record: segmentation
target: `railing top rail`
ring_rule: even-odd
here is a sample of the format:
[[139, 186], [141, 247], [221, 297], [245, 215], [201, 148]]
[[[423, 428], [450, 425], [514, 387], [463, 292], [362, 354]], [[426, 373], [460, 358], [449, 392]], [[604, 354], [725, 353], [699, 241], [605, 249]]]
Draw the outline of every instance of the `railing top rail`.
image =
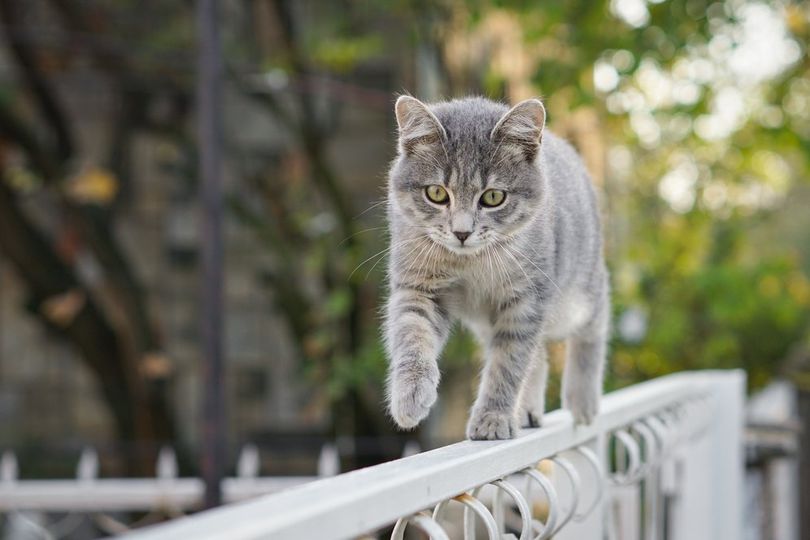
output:
[[236, 540], [267, 538], [327, 538], [322, 534], [326, 526], [329, 538], [345, 538], [381, 527], [403, 516], [422, 510], [474, 487], [490, 482], [531, 465], [540, 459], [574, 447], [640, 419], [687, 400], [708, 394], [718, 383], [738, 383], [745, 378], [741, 371], [701, 371], [679, 373], [632, 386], [606, 395], [602, 401], [600, 414], [590, 426], [575, 426], [569, 413], [556, 411], [546, 414], [543, 428], [523, 431], [518, 438], [506, 441], [477, 442], [465, 441], [406, 458], [322, 480], [282, 493], [223, 507], [132, 533], [129, 537], [145, 540], [184, 538], [226, 538]]

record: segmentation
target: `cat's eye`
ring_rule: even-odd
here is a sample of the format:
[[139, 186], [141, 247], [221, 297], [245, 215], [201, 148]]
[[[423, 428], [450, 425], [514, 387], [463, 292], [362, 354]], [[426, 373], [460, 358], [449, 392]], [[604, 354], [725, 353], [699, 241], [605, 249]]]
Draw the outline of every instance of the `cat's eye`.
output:
[[449, 201], [449, 197], [448, 193], [445, 188], [439, 185], [430, 185], [425, 188], [425, 193], [428, 199], [432, 202], [438, 204], [447, 204]]
[[506, 194], [503, 191], [495, 189], [489, 189], [483, 193], [480, 199], [480, 204], [483, 206], [492, 208], [500, 205], [504, 202]]

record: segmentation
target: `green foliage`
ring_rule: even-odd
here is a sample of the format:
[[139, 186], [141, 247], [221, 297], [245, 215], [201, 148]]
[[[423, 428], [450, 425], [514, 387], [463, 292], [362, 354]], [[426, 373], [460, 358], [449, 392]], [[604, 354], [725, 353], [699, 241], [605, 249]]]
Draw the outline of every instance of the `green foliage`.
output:
[[[797, 1], [766, 5], [751, 1], [646, 3], [647, 14], [634, 21], [613, 9], [620, 3], [571, 1], [550, 3], [511, 1], [467, 1], [469, 32], [485, 26], [488, 14], [511, 14], [520, 24], [525, 52], [534, 66], [532, 83], [549, 107], [552, 128], [583, 108], [595, 109], [600, 114], [608, 163], [606, 190], [608, 253], [614, 276], [614, 301], [617, 321], [630, 309], [646, 316], [646, 334], [626, 340], [618, 333], [614, 342], [608, 385], [616, 387], [681, 369], [744, 367], [752, 387], [760, 386], [778, 371], [789, 350], [808, 335], [810, 324], [810, 296], [807, 275], [809, 234], [790, 230], [791, 220], [782, 210], [799, 211], [796, 205], [786, 204], [808, 178], [810, 138], [807, 113], [810, 102], [810, 61], [800, 54], [767, 75], [745, 76], [729, 67], [734, 49], [744, 47], [747, 19], [755, 18], [758, 26], [771, 14], [775, 29], [782, 25], [784, 36], [771, 29], [785, 56], [807, 43], [810, 15]], [[498, 99], [509, 82], [508, 68], [493, 62], [483, 74], [481, 87]], [[738, 102], [737, 118], [722, 127], [719, 111]], [[596, 67], [608, 74], [608, 83], [596, 84]], [[770, 61], [781, 60], [775, 52]]]
[[381, 49], [381, 37], [374, 35], [365, 36], [340, 38], [327, 41], [321, 41], [316, 44], [312, 53], [313, 62], [318, 66], [338, 72], [347, 72], [361, 61], [366, 60], [379, 53]]
[[[810, 160], [807, 115], [794, 102], [807, 100], [810, 77], [807, 56], [800, 56], [769, 76], [748, 83], [726, 65], [732, 52], [716, 53], [726, 36], [736, 46], [742, 46], [745, 18], [765, 5], [752, 2], [703, 3], [699, 1], [648, 3], [649, 21], [634, 28], [615, 19], [606, 2], [593, 2], [575, 25], [569, 25], [576, 2], [567, 2], [563, 10], [550, 12], [541, 4], [520, 8], [543, 16], [521, 18], [541, 25], [528, 31], [539, 36], [557, 36], [566, 51], [550, 63], [541, 59], [534, 83], [550, 96], [551, 114], [564, 117], [572, 110], [595, 102], [603, 112], [610, 166], [607, 182], [609, 254], [614, 274], [617, 319], [629, 308], [641, 310], [647, 316], [647, 334], [637, 343], [615, 338], [609, 383], [613, 387], [683, 369], [743, 367], [748, 371], [750, 387], [759, 387], [777, 372], [791, 348], [807, 335], [810, 324], [810, 288], [807, 277], [807, 233], [800, 244], [790, 243], [772, 222], [789, 222], [781, 208], [806, 178]], [[798, 47], [807, 42], [810, 15], [796, 2], [772, 4], [775, 19], [785, 21], [785, 41]], [[738, 119], [721, 134], [711, 134], [705, 127], [716, 120], [719, 109], [738, 98], [741, 102]], [[615, 69], [616, 87], [607, 91], [594, 88], [594, 64], [602, 61]], [[664, 98], [672, 82], [689, 85], [695, 96]], [[764, 227], [770, 227], [770, 238], [755, 234]], [[696, 75], [697, 66], [710, 70], [709, 75]]]
[[322, 373], [327, 394], [331, 400], [336, 401], [344, 397], [352, 390], [359, 389], [375, 397], [377, 403], [382, 402], [382, 382], [385, 377], [386, 365], [381, 343], [376, 340], [370, 340], [359, 351], [350, 358], [345, 356], [338, 356], [333, 359], [327, 373]]
[[[754, 388], [777, 373], [790, 348], [808, 337], [810, 301], [808, 233], [789, 229], [802, 205], [790, 204], [810, 169], [810, 64], [806, 55], [784, 62], [778, 70], [747, 78], [732, 69], [731, 54], [745, 45], [746, 21], [763, 13], [784, 27], [779, 39], [785, 55], [809, 41], [810, 15], [800, 3], [789, 1], [765, 5], [752, 0], [646, 2], [637, 17], [617, 9], [622, 2], [579, 0], [551, 2], [460, 0], [433, 1], [347, 2], [305, 28], [302, 51], [314, 67], [344, 75], [370, 59], [413, 59], [429, 49], [442, 59], [442, 94], [484, 93], [505, 100], [517, 79], [513, 67], [523, 61], [529, 66], [520, 80], [546, 99], [552, 129], [563, 126], [583, 110], [598, 118], [595, 153], [607, 156], [604, 183], [608, 256], [613, 275], [616, 330], [608, 376], [609, 388], [684, 369], [744, 367]], [[327, 267], [335, 274], [318, 303], [316, 321], [310, 320], [304, 351], [322, 359], [309, 367], [314, 377], [327, 383], [334, 400], [360, 387], [379, 395], [385, 362], [379, 341], [376, 292], [383, 274], [375, 254], [385, 247], [375, 235], [358, 235], [352, 243], [335, 246], [335, 234], [312, 240], [302, 255], [304, 273], [311, 276]], [[451, 338], [443, 357], [443, 369], [467, 369], [480, 355], [470, 336], [462, 332]], [[310, 203], [310, 191], [301, 184], [287, 193], [287, 205], [297, 210], [292, 228], [303, 231], [320, 210]], [[359, 310], [364, 313], [356, 346], [340, 348], [340, 322]], [[631, 312], [644, 315], [645, 327], [641, 335], [623, 337], [621, 321]], [[496, 62], [495, 49], [504, 41], [521, 50], [522, 58]], [[288, 66], [289, 51], [273, 51], [263, 65]], [[409, 51], [394, 48], [410, 38]], [[449, 55], [472, 55], [466, 61]]]
[[791, 257], [775, 257], [744, 264], [728, 261], [715, 264], [692, 265], [673, 261], [667, 275], [652, 267], [640, 269], [640, 286], [634, 291], [616, 291], [616, 312], [620, 317], [626, 307], [642, 310], [648, 317], [649, 331], [642, 341], [635, 343], [618, 338], [614, 344], [611, 365], [610, 386], [619, 386], [681, 369], [726, 368], [741, 367], [747, 369], [750, 387], [762, 386], [776, 372], [792, 346], [801, 339], [810, 323], [810, 283]]

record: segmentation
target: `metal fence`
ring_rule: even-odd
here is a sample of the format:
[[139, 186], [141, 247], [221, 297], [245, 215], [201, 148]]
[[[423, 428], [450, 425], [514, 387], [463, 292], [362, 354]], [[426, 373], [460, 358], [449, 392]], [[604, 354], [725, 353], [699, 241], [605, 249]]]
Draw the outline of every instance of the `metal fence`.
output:
[[487, 538], [588, 539], [742, 539], [743, 441], [744, 374], [738, 371], [684, 372], [640, 384], [604, 396], [601, 413], [591, 426], [574, 426], [568, 412], [556, 411], [547, 415], [542, 428], [524, 431], [519, 438], [510, 441], [462, 442], [388, 463], [318, 481], [281, 493], [230, 505], [131, 533], [132, 539], [155, 540], [182, 538], [272, 539], [349, 538], [373, 534], [395, 524], [391, 538], [402, 538], [405, 527], [419, 529], [434, 539], [448, 538], [455, 533], [475, 539], [475, 523], [482, 524]]
[[[155, 476], [151, 478], [102, 478], [99, 473], [99, 456], [93, 448], [85, 448], [78, 460], [75, 479], [52, 479], [42, 480], [20, 479], [18, 459], [13, 452], [7, 451], [0, 455], [0, 538], [15, 538], [23, 529], [28, 538], [95, 538], [99, 530], [103, 534], [121, 534], [141, 525], [162, 521], [169, 517], [178, 517], [200, 509], [204, 500], [205, 485], [202, 478], [179, 477], [177, 460], [173, 450], [167, 447], [160, 451], [155, 467]], [[340, 469], [340, 456], [337, 444], [324, 444], [318, 457], [316, 476], [260, 476], [260, 459], [258, 446], [248, 444], [241, 448], [236, 465], [236, 475], [222, 479], [221, 492], [225, 503], [233, 503], [287, 490], [319, 479], [336, 475]], [[135, 522], [130, 521], [133, 513], [141, 517]]]

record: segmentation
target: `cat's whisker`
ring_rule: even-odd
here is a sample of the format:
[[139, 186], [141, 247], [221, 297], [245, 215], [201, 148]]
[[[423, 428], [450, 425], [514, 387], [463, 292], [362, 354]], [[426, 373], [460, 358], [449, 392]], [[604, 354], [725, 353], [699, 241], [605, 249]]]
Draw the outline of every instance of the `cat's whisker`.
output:
[[503, 276], [503, 280], [508, 283], [509, 290], [514, 290], [514, 282], [512, 277], [505, 263], [500, 256], [497, 249], [493, 248], [492, 250], [494, 259], [495, 259], [499, 269], [499, 274]]
[[426, 256], [426, 260], [424, 265], [424, 269], [425, 277], [435, 275], [435, 270], [434, 270], [437, 259], [434, 255], [435, 249], [437, 245], [434, 241], [432, 244]]
[[420, 259], [425, 250], [428, 249], [425, 245], [426, 243], [430, 243], [429, 249], [431, 250], [436, 246], [435, 242], [430, 242], [428, 237], [425, 235], [419, 238], [424, 241], [418, 245], [411, 250], [405, 257], [406, 258], [411, 254], [421, 247], [421, 250], [414, 259], [411, 264], [408, 268], [405, 273], [408, 273], [410, 269], [416, 261], [416, 260]]
[[375, 258], [383, 256], [395, 248], [403, 246], [421, 238], [417, 238], [415, 239], [410, 239], [398, 242], [387, 247], [364, 260], [356, 266], [348, 276], [347, 280], [351, 278], [357, 270], [370, 261]]
[[514, 281], [511, 275], [505, 262], [501, 257], [497, 249], [493, 248], [493, 255], [498, 262], [499, 266], [502, 270], [502, 274], [509, 283], [509, 289], [514, 291]]
[[381, 258], [393, 249], [393, 246], [390, 246], [382, 250], [369, 257], [357, 265], [352, 271], [349, 275], [347, 279], [351, 279], [351, 278], [357, 270], [367, 263], [373, 259], [377, 258]]
[[504, 249], [503, 253], [508, 256], [523, 274], [526, 280], [527, 284], [531, 290], [535, 295], [539, 294], [537, 288], [522, 265], [513, 254], [502, 245]]
[[552, 278], [541, 268], [528, 257], [519, 250], [513, 250], [512, 248], [505, 244], [504, 247], [511, 252], [521, 256], [530, 264], [536, 269], [543, 274], [554, 287], [562, 294], [562, 290]]
[[490, 269], [490, 273], [494, 274], [496, 273], [493, 267], [491, 252], [491, 246], [486, 246], [486, 249], [484, 250], [485, 256], [486, 254], [488, 264]]
[[383, 253], [383, 256], [378, 257], [377, 259], [366, 274], [364, 281], [368, 279], [370, 275], [373, 271], [375, 267], [379, 264], [379, 262], [386, 258], [385, 257]]
[[353, 219], [357, 219], [361, 217], [372, 210], [388, 202], [387, 195], [383, 199], [378, 201], [367, 208], [355, 216], [354, 215]]
[[418, 250], [417, 255], [413, 258], [408, 266], [404, 272], [407, 275], [414, 266], [421, 256], [422, 253], [428, 246], [425, 244], [429, 241], [426, 236], [420, 238], [423, 240], [423, 241], [416, 245], [408, 254], [404, 256], [405, 260]]
[[[384, 259], [386, 254], [396, 247], [401, 247], [422, 239], [421, 237], [417, 237], [405, 241], [401, 241], [390, 247], [387, 251], [381, 252], [372, 257], [377, 257], [377, 255], [380, 255], [369, 270], [363, 280], [367, 280], [371, 273], [378, 264]], [[355, 271], [358, 269], [356, 267]]]
[[435, 254], [432, 254], [431, 267], [431, 271], [435, 276], [438, 272], [438, 268], [437, 268], [440, 258], [442, 252], [442, 248], [440, 247], [438, 243], [434, 242], [435, 250]]
[[385, 229], [387, 228], [383, 226], [378, 227], [374, 227], [358, 231], [343, 239], [336, 247], [339, 247], [349, 240], [361, 234], [373, 231]]
[[419, 263], [427, 250], [428, 250], [430, 246], [426, 244], [422, 244], [419, 250], [414, 257], [410, 264], [406, 270], [406, 274], [409, 274], [412, 268], [416, 274], [419, 275], [422, 273], [422, 265], [416, 263]]
[[428, 240], [418, 254], [414, 261], [415, 265], [414, 269], [418, 274], [422, 275], [426, 275], [427, 262], [429, 255], [430, 251], [435, 247], [435, 243], [429, 240]]
[[[502, 254], [508, 256], [513, 263], [521, 272], [524, 276], [528, 285], [534, 294], [538, 293], [536, 286], [529, 276], [525, 269], [521, 263], [512, 252], [508, 244], [504, 241], [500, 241], [497, 245], [501, 250]], [[507, 238], [502, 235], [496, 235], [496, 238], [502, 237]]]

